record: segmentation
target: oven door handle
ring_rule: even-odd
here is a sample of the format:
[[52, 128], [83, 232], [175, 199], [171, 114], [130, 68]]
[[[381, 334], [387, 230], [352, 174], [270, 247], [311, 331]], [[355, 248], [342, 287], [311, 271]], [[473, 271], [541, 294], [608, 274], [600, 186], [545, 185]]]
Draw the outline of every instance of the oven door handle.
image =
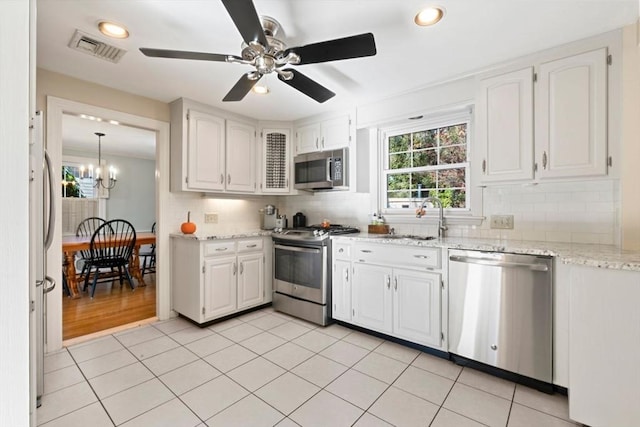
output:
[[309, 248], [295, 246], [281, 245], [277, 244], [273, 246], [277, 249], [280, 249], [288, 251], [301, 252], [318, 254], [321, 253], [321, 249]]

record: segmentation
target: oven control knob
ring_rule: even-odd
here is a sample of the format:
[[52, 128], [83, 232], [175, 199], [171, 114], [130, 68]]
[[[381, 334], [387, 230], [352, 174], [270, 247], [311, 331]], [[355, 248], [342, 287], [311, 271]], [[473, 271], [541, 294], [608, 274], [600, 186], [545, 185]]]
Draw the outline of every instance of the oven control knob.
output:
[[318, 236], [320, 232], [318, 231], [320, 230], [314, 230], [313, 233], [314, 236]]

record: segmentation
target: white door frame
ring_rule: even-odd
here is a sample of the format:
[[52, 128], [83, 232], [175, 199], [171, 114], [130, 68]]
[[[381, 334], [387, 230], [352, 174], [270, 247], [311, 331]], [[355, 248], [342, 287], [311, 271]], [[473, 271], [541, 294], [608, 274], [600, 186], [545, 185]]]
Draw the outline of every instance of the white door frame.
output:
[[[170, 303], [170, 294], [169, 232], [166, 228], [169, 196], [169, 155], [170, 151], [169, 140], [169, 123], [74, 101], [48, 96], [46, 116], [46, 146], [55, 169], [61, 169], [62, 153], [62, 124], [63, 114], [85, 114], [109, 120], [114, 120], [122, 124], [145, 129], [156, 132], [156, 198], [156, 250], [157, 262], [156, 285], [156, 316], [163, 321], [171, 316]], [[45, 352], [51, 352], [62, 348], [62, 301], [61, 286], [57, 286], [48, 296], [47, 305], [46, 345]], [[60, 248], [60, 250], [49, 250], [47, 258], [48, 272], [58, 283], [62, 283], [61, 216], [57, 214], [54, 238], [51, 248]], [[56, 212], [61, 212], [62, 197], [58, 191], [55, 202]], [[58, 172], [54, 176], [61, 176]]]

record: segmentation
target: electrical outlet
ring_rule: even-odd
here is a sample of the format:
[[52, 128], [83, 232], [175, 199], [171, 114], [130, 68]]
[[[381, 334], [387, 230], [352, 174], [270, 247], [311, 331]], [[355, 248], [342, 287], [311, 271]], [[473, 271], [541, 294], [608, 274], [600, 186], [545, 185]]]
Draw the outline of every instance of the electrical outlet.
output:
[[514, 229], [514, 215], [491, 215], [490, 220], [490, 229]]
[[218, 213], [205, 213], [204, 217], [204, 221], [205, 223], [214, 224], [218, 223]]

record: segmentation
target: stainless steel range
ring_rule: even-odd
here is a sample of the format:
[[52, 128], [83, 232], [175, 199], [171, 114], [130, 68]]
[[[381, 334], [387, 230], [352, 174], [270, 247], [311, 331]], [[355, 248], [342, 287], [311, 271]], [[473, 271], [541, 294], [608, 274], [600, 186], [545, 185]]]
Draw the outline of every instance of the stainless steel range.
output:
[[329, 323], [331, 316], [331, 295], [330, 291], [331, 277], [331, 235], [358, 233], [358, 229], [354, 227], [335, 225], [325, 227], [315, 226], [293, 229], [275, 230], [273, 235], [274, 249], [274, 285], [273, 306], [275, 310], [301, 318], [317, 324], [324, 325]]

